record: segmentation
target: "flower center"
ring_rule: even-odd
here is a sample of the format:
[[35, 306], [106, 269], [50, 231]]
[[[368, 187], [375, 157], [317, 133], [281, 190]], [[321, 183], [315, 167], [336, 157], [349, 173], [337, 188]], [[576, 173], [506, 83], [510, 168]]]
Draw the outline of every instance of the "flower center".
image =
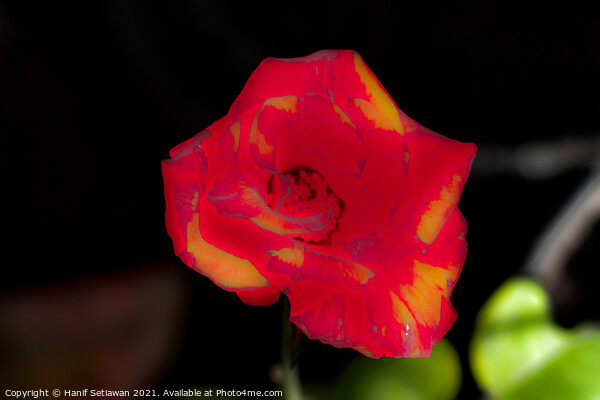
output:
[[[330, 233], [336, 228], [336, 220], [341, 215], [343, 207], [343, 202], [334, 192], [325, 179], [318, 173], [312, 170], [306, 169], [300, 169], [286, 174], [286, 176], [292, 180], [289, 193], [284, 199], [279, 206], [279, 213], [285, 216], [290, 216], [296, 218], [310, 217], [324, 212], [331, 211], [328, 219], [327, 224], [323, 230], [311, 234], [299, 235], [296, 239], [314, 243], [321, 242], [329, 238]], [[277, 196], [272, 191], [268, 194], [271, 207]]]

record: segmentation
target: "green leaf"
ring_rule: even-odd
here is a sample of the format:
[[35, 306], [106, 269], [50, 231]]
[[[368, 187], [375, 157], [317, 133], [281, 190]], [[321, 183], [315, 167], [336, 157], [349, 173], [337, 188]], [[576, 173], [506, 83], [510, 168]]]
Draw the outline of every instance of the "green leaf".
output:
[[520, 384], [509, 390], [503, 398], [508, 400], [529, 399], [561, 400], [565, 399], [590, 400], [600, 398], [600, 333], [596, 332], [590, 335], [583, 334], [576, 339], [559, 354]]
[[510, 399], [600, 399], [600, 332], [596, 330], [583, 331], [579, 330], [571, 331], [558, 326], [551, 318], [548, 298], [543, 289], [533, 281], [523, 278], [514, 278], [509, 280], [498, 289], [483, 307], [477, 319], [470, 355], [473, 374], [478, 384], [495, 398]]
[[517, 383], [541, 366], [558, 351], [562, 348], [570, 336], [550, 320], [548, 299], [542, 288], [534, 282], [521, 278], [513, 278], [500, 287], [482, 308], [477, 320], [475, 332], [471, 346], [471, 365], [476, 381], [493, 395], [498, 395]]
[[408, 400], [434, 399], [447, 400], [455, 398], [460, 387], [461, 375], [460, 361], [454, 348], [448, 341], [444, 339], [434, 346], [430, 359], [408, 359], [372, 359], [364, 357], [358, 357], [343, 373], [335, 389], [336, 394], [340, 400], [395, 400], [399, 399]]
[[550, 311], [549, 300], [543, 288], [536, 283], [528, 279], [520, 277], [515, 277], [504, 283], [488, 300], [480, 312], [477, 323], [481, 326], [498, 326], [541, 319], [548, 319], [550, 316]]

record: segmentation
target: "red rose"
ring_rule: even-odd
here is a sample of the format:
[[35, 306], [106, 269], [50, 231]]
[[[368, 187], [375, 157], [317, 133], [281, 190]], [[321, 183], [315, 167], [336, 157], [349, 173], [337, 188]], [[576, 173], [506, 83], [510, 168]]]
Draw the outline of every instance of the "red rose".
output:
[[234, 290], [246, 304], [265, 305], [275, 302], [281, 290], [290, 298], [291, 320], [311, 338], [317, 338], [338, 347], [349, 346], [371, 357], [428, 357], [432, 346], [446, 333], [457, 316], [448, 300], [466, 257], [466, 221], [456, 207], [476, 150], [475, 145], [459, 143], [424, 128], [401, 112], [356, 51], [320, 51], [307, 57], [291, 59], [266, 59], [254, 72], [226, 116], [169, 152], [172, 158], [163, 162], [167, 229], [174, 242], [175, 253], [187, 264], [227, 290]]

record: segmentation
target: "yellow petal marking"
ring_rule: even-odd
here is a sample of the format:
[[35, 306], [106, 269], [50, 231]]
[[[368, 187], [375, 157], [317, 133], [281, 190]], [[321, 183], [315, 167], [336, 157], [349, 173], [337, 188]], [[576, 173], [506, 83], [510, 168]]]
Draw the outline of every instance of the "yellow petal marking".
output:
[[343, 264], [340, 260], [339, 268], [343, 274], [358, 282], [359, 284], [363, 285], [370, 279], [375, 275], [371, 270], [364, 266], [360, 264], [348, 261]]
[[447, 186], [442, 186], [439, 199], [431, 201], [427, 209], [423, 214], [417, 228], [417, 235], [425, 244], [431, 244], [434, 240], [443, 226], [451, 211], [458, 203], [461, 178], [459, 175], [453, 175], [451, 184]]
[[192, 207], [192, 211], [194, 212], [196, 211], [199, 198], [199, 192], [195, 191], [197, 192], [194, 192], [194, 196], [191, 203]]
[[298, 97], [291, 95], [286, 96], [276, 97], [269, 98], [265, 101], [264, 106], [272, 106], [278, 110], [287, 112], [296, 113], [297, 111], [297, 105]]
[[346, 123], [350, 125], [353, 129], [356, 129], [355, 125], [352, 122], [345, 112], [338, 106], [335, 104], [333, 104], [334, 111], [339, 115], [342, 122], [342, 123]]
[[417, 356], [423, 351], [420, 341], [415, 319], [406, 305], [393, 291], [389, 292], [392, 302], [392, 311], [394, 319], [401, 325], [401, 331], [404, 335], [406, 346], [407, 356]]
[[258, 150], [261, 155], [272, 154], [276, 148], [274, 146], [266, 142], [266, 139], [263, 133], [258, 129], [258, 125], [257, 118], [255, 118], [250, 131], [249, 143], [257, 146]]
[[257, 214], [248, 219], [262, 228], [276, 233], [281, 231], [284, 229], [283, 222], [280, 217], [271, 210], [267, 209], [266, 205], [262, 206], [263, 201], [261, 197], [255, 189], [251, 187], [246, 186], [242, 188], [241, 201], [243, 205], [249, 205], [256, 209]]
[[292, 227], [285, 223], [288, 222], [265, 204], [263, 199], [257, 191], [253, 188], [248, 186], [244, 186], [242, 182], [240, 201], [242, 205], [249, 205], [254, 208], [255, 214], [247, 219], [259, 226], [259, 227], [277, 234], [288, 235], [294, 235], [307, 234], [311, 233], [308, 228], [296, 227]]
[[294, 243], [293, 247], [288, 248], [284, 248], [280, 250], [274, 251], [271, 252], [271, 255], [278, 257], [282, 261], [287, 263], [293, 265], [298, 268], [301, 268], [304, 262], [304, 248], [301, 246], [299, 246]]
[[239, 147], [240, 131], [240, 123], [239, 121], [230, 126], [230, 131], [233, 137], [234, 141], [233, 150], [234, 152], [238, 152]]
[[260, 116], [260, 112], [264, 107], [269, 106], [273, 107], [278, 110], [293, 113], [297, 113], [297, 105], [298, 97], [290, 95], [289, 96], [273, 97], [266, 100], [254, 119], [250, 133], [249, 143], [257, 146], [260, 154], [263, 155], [274, 153], [275, 147], [267, 142], [265, 136], [258, 128], [258, 117]]
[[439, 325], [440, 317], [442, 296], [446, 299], [450, 294], [450, 285], [449, 281], [453, 281], [456, 277], [457, 271], [456, 267], [451, 266], [447, 269], [434, 266], [414, 260], [413, 269], [414, 278], [412, 284], [400, 285], [400, 295], [404, 301], [410, 308], [415, 320], [422, 325], [431, 328]]
[[[375, 275], [372, 271], [360, 264], [348, 261], [336, 260], [337, 266], [336, 273], [354, 280], [363, 285], [371, 278]], [[280, 261], [285, 262], [299, 268], [303, 266], [305, 258], [304, 247], [295, 243], [292, 247], [283, 248], [275, 251], [270, 251], [271, 255], [278, 257]]]
[[194, 213], [191, 220], [187, 226], [187, 251], [194, 256], [194, 267], [204, 274], [210, 277], [214, 282], [223, 287], [231, 289], [257, 288], [269, 286], [269, 282], [256, 269], [248, 260], [237, 257], [218, 248], [206, 242], [201, 235], [199, 227], [199, 213]]
[[401, 135], [405, 134], [403, 126], [401, 122], [399, 113], [395, 105], [391, 99], [368, 68], [358, 53], [354, 53], [354, 58], [355, 70], [358, 75], [360, 80], [364, 85], [369, 98], [369, 102], [372, 108], [364, 104], [359, 104], [355, 103], [362, 110], [365, 117], [374, 122], [376, 127], [388, 130], [394, 130]]

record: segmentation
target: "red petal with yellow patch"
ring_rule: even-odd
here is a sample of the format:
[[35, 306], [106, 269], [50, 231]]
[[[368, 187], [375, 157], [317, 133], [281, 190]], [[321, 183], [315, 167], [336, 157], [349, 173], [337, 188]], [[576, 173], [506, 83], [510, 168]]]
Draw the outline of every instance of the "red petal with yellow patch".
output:
[[264, 305], [276, 301], [281, 290], [291, 299], [291, 318], [308, 336], [340, 347], [349, 346], [371, 357], [428, 357], [432, 347], [451, 326], [457, 316], [448, 299], [464, 262], [466, 222], [456, 207], [475, 155], [475, 145], [459, 143], [427, 130], [402, 113], [357, 53], [350, 51], [321, 51], [307, 57], [292, 59], [267, 59], [255, 70], [226, 117], [174, 149], [163, 167], [167, 205], [167, 227], [177, 254], [188, 264], [227, 290], [234, 290], [248, 304]]
[[416, 245], [410, 257], [400, 253], [396, 261], [378, 265], [366, 284], [354, 287], [337, 283], [332, 287], [328, 281], [321, 280], [314, 286], [310, 280], [290, 285], [288, 295], [292, 304], [291, 318], [310, 338], [317, 338], [338, 347], [352, 347], [371, 357], [428, 357], [432, 347], [450, 329], [456, 318], [456, 313], [450, 304], [449, 299], [458, 276], [466, 254], [465, 230], [466, 224], [458, 209], [448, 220], [432, 245]]
[[187, 264], [210, 278], [216, 283], [223, 287], [231, 289], [254, 289], [268, 286], [269, 282], [257, 270], [248, 259], [238, 257], [206, 241], [200, 227], [200, 203], [204, 195], [207, 170], [207, 160], [201, 144], [211, 135], [211, 131], [217, 131], [222, 128], [223, 120], [221, 120], [205, 131], [201, 132], [192, 139], [183, 143], [172, 150], [170, 160], [163, 162], [163, 175], [166, 183], [165, 188], [165, 194], [167, 205], [166, 219], [168, 232], [173, 239], [175, 251], [182, 259]]

